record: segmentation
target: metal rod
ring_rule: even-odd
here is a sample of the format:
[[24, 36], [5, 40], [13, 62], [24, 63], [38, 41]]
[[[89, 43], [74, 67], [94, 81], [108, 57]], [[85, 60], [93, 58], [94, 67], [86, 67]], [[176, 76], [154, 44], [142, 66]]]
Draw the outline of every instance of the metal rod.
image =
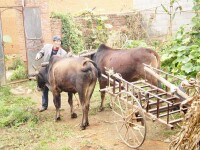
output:
[[147, 104], [146, 111], [147, 113], [149, 109], [149, 94], [146, 94], [146, 100]]
[[[160, 114], [160, 118], [163, 117], [173, 114], [178, 113], [180, 113], [182, 110], [175, 110], [177, 111], [173, 111], [169, 112], [169, 115], [168, 113]], [[188, 109], [183, 109], [183, 110], [187, 110]], [[169, 123], [169, 122], [168, 121], [168, 123]]]
[[108, 76], [107, 79], [107, 85], [110, 86], [110, 76]]
[[178, 118], [180, 119], [173, 120], [168, 123], [170, 124], [174, 124], [179, 122], [183, 120], [183, 118]]
[[167, 109], [167, 123], [169, 123], [169, 104], [167, 104], [168, 108]]
[[[165, 89], [167, 93], [168, 89], [168, 88], [165, 84]], [[168, 80], [168, 76], [167, 73], [165, 79]]]
[[159, 104], [159, 99], [157, 99], [157, 118], [159, 118], [159, 106], [160, 102]]
[[113, 87], [113, 92], [115, 95], [115, 90], [116, 82], [116, 78], [114, 78]]
[[[119, 92], [121, 92], [121, 87], [122, 89], [121, 84], [121, 80], [120, 78], [119, 85]], [[118, 96], [121, 97], [121, 94]]]
[[142, 105], [142, 96], [140, 91], [139, 93], [139, 100], [141, 107]]

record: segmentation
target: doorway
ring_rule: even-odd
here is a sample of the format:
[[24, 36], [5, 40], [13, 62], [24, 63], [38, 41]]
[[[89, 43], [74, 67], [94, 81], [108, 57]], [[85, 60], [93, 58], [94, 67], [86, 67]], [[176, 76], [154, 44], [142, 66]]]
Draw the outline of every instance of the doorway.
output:
[[38, 7], [26, 7], [18, 6], [16, 7], [0, 7], [0, 85], [6, 84], [6, 83], [21, 79], [28, 78], [28, 74], [30, 74], [34, 72], [32, 65], [36, 63], [37, 67], [40, 62], [34, 62], [34, 58], [39, 49], [43, 46], [42, 39], [41, 25], [40, 10]]

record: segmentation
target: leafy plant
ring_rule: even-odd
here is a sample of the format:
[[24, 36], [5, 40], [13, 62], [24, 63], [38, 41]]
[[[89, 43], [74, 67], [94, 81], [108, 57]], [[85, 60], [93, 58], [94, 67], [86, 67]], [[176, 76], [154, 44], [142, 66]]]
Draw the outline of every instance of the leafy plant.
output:
[[143, 40], [127, 40], [127, 41], [124, 46], [125, 48], [129, 48], [142, 47], [151, 47], [149, 46], [148, 46], [146, 42]]
[[74, 150], [70, 147], [64, 147], [60, 150]]
[[10, 88], [8, 87], [1, 87], [0, 90], [0, 97], [1, 95], [0, 104], [0, 127], [4, 127], [19, 126], [19, 125], [32, 120], [36, 123], [37, 123], [38, 118], [34, 115], [30, 106], [33, 106], [34, 103], [32, 102], [30, 98], [19, 97], [13, 96], [10, 92]]
[[84, 34], [86, 34], [85, 38], [84, 36], [85, 45], [86, 49], [96, 49], [100, 44], [108, 42], [107, 41], [110, 33], [109, 28], [112, 28], [112, 25], [104, 23], [108, 20], [107, 16], [102, 16], [94, 15], [92, 11], [85, 10], [85, 11], [80, 14], [79, 17], [82, 17], [86, 22], [86, 27], [84, 27]]
[[52, 13], [51, 16], [53, 18], [61, 19], [62, 23], [62, 47], [68, 51], [73, 51], [73, 53], [77, 54], [79, 52], [83, 50], [84, 44], [82, 37], [82, 32], [79, 30], [72, 17], [70, 14], [66, 14]]
[[[165, 45], [162, 49], [162, 56], [161, 58], [163, 67], [166, 68], [176, 75], [179, 74], [190, 77], [195, 77], [197, 72], [199, 72], [200, 70], [200, 24], [199, 26], [200, 19], [199, 15], [200, 5], [200, 1], [198, 0], [194, 0], [194, 5], [193, 10], [197, 11], [195, 16], [192, 19], [192, 28], [187, 25], [180, 27], [174, 38]], [[189, 27], [189, 31], [185, 29]]]
[[[170, 22], [169, 29], [170, 34], [172, 37], [172, 23], [175, 17], [177, 11], [179, 10], [181, 13], [182, 9], [182, 6], [179, 5], [179, 1], [181, 0], [170, 0], [170, 4], [169, 8], [165, 7], [162, 3], [161, 5], [163, 9], [169, 16], [169, 21], [170, 19], [169, 24]], [[177, 5], [179, 6], [175, 6], [175, 4]]]
[[20, 66], [23, 66], [24, 64], [24, 62], [19, 58], [18, 58], [13, 62], [12, 67], [12, 69], [16, 69]]
[[26, 69], [24, 65], [20, 65], [18, 66], [17, 67], [15, 71], [14, 69], [14, 71], [10, 78], [11, 81], [20, 79], [24, 79], [27, 78], [27, 73]]

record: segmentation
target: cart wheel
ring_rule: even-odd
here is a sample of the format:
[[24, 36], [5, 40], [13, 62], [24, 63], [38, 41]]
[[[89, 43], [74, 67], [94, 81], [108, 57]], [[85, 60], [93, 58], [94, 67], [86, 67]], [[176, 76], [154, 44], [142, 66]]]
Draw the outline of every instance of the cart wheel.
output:
[[136, 148], [140, 147], [143, 143], [145, 139], [146, 135], [146, 122], [142, 108], [140, 104], [136, 98], [129, 92], [119, 92], [116, 96], [114, 100], [112, 102], [113, 106], [112, 110], [113, 110], [115, 120], [116, 128], [122, 141], [127, 145], [132, 148]]

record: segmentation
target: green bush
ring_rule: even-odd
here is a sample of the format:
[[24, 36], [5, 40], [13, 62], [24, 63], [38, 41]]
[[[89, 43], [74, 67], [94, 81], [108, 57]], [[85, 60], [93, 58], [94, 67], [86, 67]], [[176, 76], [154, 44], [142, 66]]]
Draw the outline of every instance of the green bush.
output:
[[18, 68], [19, 66], [23, 66], [24, 64], [24, 63], [19, 57], [15, 59], [12, 64], [11, 68], [8, 69], [13, 69], [14, 70]]
[[199, 72], [200, 70], [200, 59], [199, 55], [200, 49], [200, 44], [199, 46], [197, 42], [193, 43], [191, 37], [190, 32], [186, 32], [184, 27], [181, 27], [177, 33], [174, 39], [167, 44], [162, 50], [162, 58], [161, 56], [162, 65], [165, 69], [166, 68], [176, 75], [182, 75], [191, 77], [195, 77], [197, 72]]
[[106, 22], [108, 19], [108, 17], [107, 16], [103, 16], [93, 15], [95, 14], [91, 11], [89, 10], [85, 10], [78, 16], [84, 19], [86, 23], [86, 26], [83, 27], [83, 31], [85, 35], [83, 38], [84, 40], [86, 49], [94, 49], [98, 48], [100, 44], [105, 43], [107, 43], [107, 41], [109, 37], [110, 33], [109, 29], [109, 25], [111, 27], [113, 26], [109, 24], [106, 24]]
[[162, 49], [162, 56], [161, 58], [163, 67], [168, 69], [168, 70], [176, 75], [181, 75], [189, 77], [195, 77], [198, 71], [199, 73], [200, 69], [200, 24], [199, 26], [200, 19], [199, 15], [200, 5], [200, 1], [198, 0], [192, 0], [194, 1], [194, 5], [193, 9], [196, 13], [196, 15], [192, 18], [192, 22], [191, 26], [186, 25], [179, 28], [179, 29], [174, 38], [165, 45]]
[[144, 40], [127, 40], [125, 44], [124, 45], [125, 48], [129, 48], [142, 47], [151, 47], [148, 45], [147, 44]]
[[34, 121], [32, 122], [37, 123], [38, 118], [34, 115], [32, 107], [34, 106], [34, 104], [31, 100], [30, 98], [19, 97], [13, 96], [10, 92], [10, 88], [8, 87], [0, 87], [0, 98], [1, 96], [0, 103], [0, 127], [5, 127], [18, 126], [24, 123], [30, 121]]
[[71, 15], [70, 14], [66, 14], [52, 13], [51, 16], [53, 18], [61, 19], [62, 23], [62, 46], [65, 50], [69, 51], [72, 50], [72, 52], [76, 54], [82, 51], [84, 46], [82, 37], [82, 33], [75, 24], [75, 23]]
[[14, 71], [10, 78], [11, 81], [16, 80], [23, 79], [27, 78], [27, 71], [25, 67], [23, 66], [25, 65], [21, 65], [17, 66], [16, 70], [14, 70]]

